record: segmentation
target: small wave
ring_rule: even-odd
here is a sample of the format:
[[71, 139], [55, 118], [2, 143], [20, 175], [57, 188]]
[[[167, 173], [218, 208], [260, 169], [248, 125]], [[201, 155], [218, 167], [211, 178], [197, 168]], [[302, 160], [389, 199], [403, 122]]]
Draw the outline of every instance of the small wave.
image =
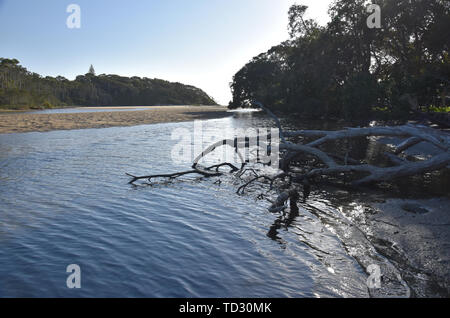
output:
[[259, 112], [263, 111], [261, 109], [247, 108], [237, 108], [239, 109], [228, 110], [228, 112], [235, 113], [250, 113]]

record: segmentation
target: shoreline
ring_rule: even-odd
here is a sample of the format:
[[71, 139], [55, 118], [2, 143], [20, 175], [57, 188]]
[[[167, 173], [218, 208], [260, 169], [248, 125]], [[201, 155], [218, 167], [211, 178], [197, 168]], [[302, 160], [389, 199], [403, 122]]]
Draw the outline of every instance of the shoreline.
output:
[[104, 109], [104, 112], [55, 113], [39, 114], [41, 113], [8, 112], [0, 112], [0, 134], [35, 132], [46, 132], [56, 130], [68, 130], [98, 128], [119, 127], [135, 126], [140, 125], [161, 123], [178, 122], [197, 120], [223, 118], [231, 115], [227, 110], [227, 108], [222, 106], [138, 106], [122, 107], [82, 107], [82, 109], [92, 109], [90, 110]]
[[226, 106], [218, 105], [148, 105], [126, 106], [79, 106], [73, 105], [75, 106], [59, 106], [48, 108], [17, 108], [19, 109], [11, 108], [0, 108], [0, 113], [19, 112], [32, 112], [52, 110], [58, 110], [79, 109], [145, 109], [164, 108], [169, 107], [173, 108], [188, 107], [222, 107], [226, 108]]

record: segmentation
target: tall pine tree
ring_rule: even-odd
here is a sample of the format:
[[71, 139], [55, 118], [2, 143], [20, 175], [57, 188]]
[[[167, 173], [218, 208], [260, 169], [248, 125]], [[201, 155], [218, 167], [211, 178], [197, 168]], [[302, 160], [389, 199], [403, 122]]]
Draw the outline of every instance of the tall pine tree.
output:
[[89, 72], [87, 73], [94, 75], [95, 76], [96, 75], [95, 70], [92, 64], [91, 65], [89, 69]]

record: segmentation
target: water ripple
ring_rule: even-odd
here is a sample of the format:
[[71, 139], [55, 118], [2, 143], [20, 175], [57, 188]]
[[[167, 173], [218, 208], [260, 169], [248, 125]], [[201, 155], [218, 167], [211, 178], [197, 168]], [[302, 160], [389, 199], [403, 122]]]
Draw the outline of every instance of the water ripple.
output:
[[[0, 193], [0, 282], [0, 296], [61, 297], [289, 297], [366, 296], [365, 274], [354, 259], [348, 256], [339, 239], [307, 208], [288, 227], [278, 226], [277, 217], [268, 212], [266, 202], [255, 201], [251, 196], [236, 197], [234, 184], [214, 185], [210, 179], [199, 183], [196, 179], [153, 187], [130, 187], [125, 172], [140, 173], [175, 171], [186, 168], [170, 161], [170, 150], [176, 142], [171, 140], [170, 131], [174, 128], [193, 128], [192, 122], [132, 127], [0, 135]], [[228, 128], [244, 127], [250, 123], [242, 119], [223, 119], [203, 122], [207, 134], [219, 136]], [[82, 269], [82, 289], [75, 291], [66, 289], [66, 266], [78, 263]], [[269, 239], [268, 232], [272, 226], [280, 240]]]

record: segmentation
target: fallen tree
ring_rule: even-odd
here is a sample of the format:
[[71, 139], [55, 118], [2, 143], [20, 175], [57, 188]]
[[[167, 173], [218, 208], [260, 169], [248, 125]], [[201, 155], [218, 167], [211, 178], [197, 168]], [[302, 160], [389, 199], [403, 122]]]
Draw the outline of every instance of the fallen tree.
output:
[[[218, 141], [206, 149], [195, 159], [191, 170], [162, 175], [136, 176], [128, 174], [132, 179], [129, 184], [133, 184], [139, 180], [147, 180], [151, 182], [155, 179], [165, 178], [171, 180], [190, 174], [195, 174], [206, 178], [219, 177], [226, 173], [232, 174], [244, 183], [237, 189], [237, 194], [244, 194], [247, 187], [256, 182], [264, 181], [269, 182], [271, 191], [276, 185], [278, 196], [269, 209], [273, 213], [285, 210], [287, 200], [296, 201], [299, 197], [298, 193], [302, 190], [304, 202], [308, 198], [311, 184], [316, 182], [318, 178], [332, 178], [337, 176], [341, 179], [349, 179], [348, 183], [355, 186], [384, 182], [439, 170], [450, 165], [450, 136], [447, 132], [420, 125], [410, 125], [383, 127], [349, 128], [337, 131], [304, 130], [294, 131], [284, 131], [279, 118], [263, 105], [257, 102], [253, 102], [255, 106], [260, 108], [273, 118], [279, 130], [281, 142], [279, 146], [281, 157], [279, 171], [272, 175], [262, 175], [254, 168], [246, 169], [246, 163], [242, 155], [238, 150], [240, 145], [247, 141], [240, 139]], [[390, 160], [392, 166], [382, 167], [377, 166], [350, 157], [348, 150], [345, 155], [325, 152], [322, 146], [328, 143], [334, 143], [338, 141], [371, 137], [395, 137], [401, 140], [394, 148], [392, 152], [385, 152], [386, 158]], [[242, 162], [240, 168], [230, 163], [226, 163], [202, 168], [199, 163], [203, 158], [220, 147], [227, 145], [234, 146], [237, 154]], [[405, 151], [422, 142], [430, 144], [439, 150], [438, 154], [424, 160], [411, 161], [404, 155]], [[296, 160], [303, 155], [314, 159], [314, 164], [304, 166], [296, 164]], [[289, 140], [299, 139], [313, 139], [307, 142], [293, 142]], [[244, 178], [248, 171], [253, 175], [249, 180]], [[231, 170], [225, 172], [220, 171], [221, 167], [227, 167]]]

